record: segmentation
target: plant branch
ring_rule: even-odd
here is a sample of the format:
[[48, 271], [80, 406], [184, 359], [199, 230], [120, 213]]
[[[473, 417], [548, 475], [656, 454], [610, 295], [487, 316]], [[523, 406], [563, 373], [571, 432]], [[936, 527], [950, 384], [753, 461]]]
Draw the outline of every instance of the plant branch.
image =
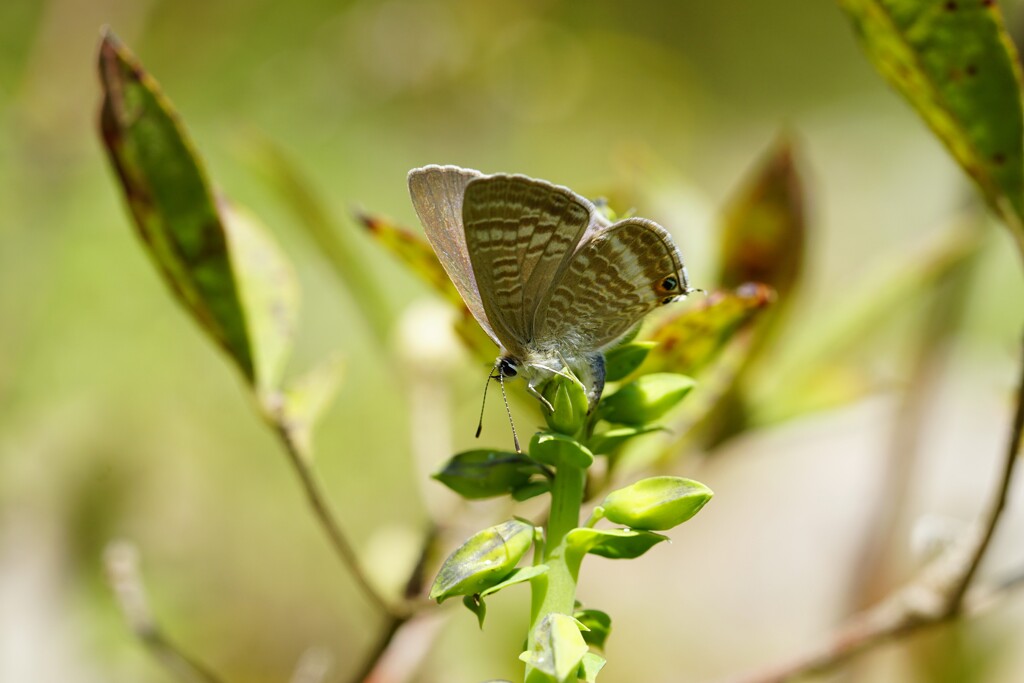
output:
[[132, 544], [124, 541], [110, 543], [103, 556], [108, 581], [115, 595], [119, 607], [133, 633], [140, 639], [154, 657], [177, 678], [188, 683], [225, 683], [223, 679], [203, 663], [183, 650], [167, 637], [152, 615], [146, 593], [140, 576], [138, 552]]
[[1022, 360], [1021, 376], [1016, 395], [1016, 407], [997, 491], [979, 531], [962, 538], [922, 572], [915, 580], [874, 607], [858, 614], [824, 643], [785, 663], [741, 677], [732, 679], [731, 683], [782, 683], [831, 669], [878, 644], [948, 622], [960, 616], [974, 616], [998, 602], [993, 598], [1024, 582], [1024, 577], [1018, 576], [991, 590], [968, 590], [987, 551], [1004, 510], [1024, 429], [1024, 358]]
[[[991, 503], [982, 527], [982, 532], [963, 574], [953, 588], [948, 605], [949, 612], [954, 613], [958, 611], [966, 593], [987, 551], [1006, 505], [1010, 486], [1017, 461], [1022, 438], [1024, 434], [1024, 359], [1022, 359], [1021, 375], [1016, 397], [1016, 406], [1009, 440], [1004, 457], [1002, 471], [996, 494]], [[1022, 340], [1022, 350], [1024, 350], [1024, 340]]]

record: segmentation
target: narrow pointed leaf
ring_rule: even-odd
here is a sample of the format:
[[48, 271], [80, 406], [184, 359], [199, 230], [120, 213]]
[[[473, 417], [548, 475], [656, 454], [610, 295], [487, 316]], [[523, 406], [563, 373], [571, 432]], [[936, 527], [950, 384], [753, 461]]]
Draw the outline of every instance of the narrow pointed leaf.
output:
[[606, 381], [611, 382], [623, 380], [639, 368], [653, 348], [657, 346], [657, 341], [640, 341], [618, 345], [606, 353], [605, 361]]
[[792, 143], [784, 136], [771, 149], [726, 208], [721, 230], [719, 285], [732, 290], [752, 281], [772, 287], [784, 302], [797, 284], [802, 270], [805, 248], [805, 211], [802, 184], [794, 162]]
[[590, 645], [600, 649], [604, 649], [605, 644], [610, 634], [612, 625], [611, 618], [608, 614], [599, 610], [587, 609], [577, 611], [573, 616], [588, 628], [583, 633], [584, 639]]
[[357, 216], [361, 223], [367, 228], [374, 239], [403, 263], [408, 270], [428, 284], [437, 293], [461, 312], [455, 326], [456, 331], [471, 352], [479, 358], [492, 362], [495, 355], [495, 346], [473, 317], [425, 238], [382, 217], [364, 213]]
[[881, 75], [907, 99], [978, 187], [988, 204], [1011, 226], [1019, 242], [1024, 239], [1021, 217], [1024, 212], [1022, 150], [1024, 131], [1022, 120], [1020, 71], [1016, 51], [1006, 31], [998, 4], [993, 0], [840, 0], [871, 62]]
[[250, 382], [262, 390], [274, 389], [290, 347], [297, 302], [297, 288], [287, 260], [252, 218], [217, 201], [202, 164], [175, 111], [154, 80], [124, 45], [108, 32], [100, 46], [99, 65], [103, 96], [99, 125], [106, 149], [117, 174], [137, 229], [153, 261], [181, 303], [217, 344], [224, 348]]
[[651, 340], [659, 343], [650, 353], [642, 368], [642, 372], [673, 372], [691, 376], [698, 376], [700, 372], [716, 360], [734, 336], [746, 327], [775, 302], [775, 293], [770, 287], [758, 284], [746, 284], [733, 291], [720, 291], [712, 293], [703, 303], [685, 310], [666, 321], [652, 333]]
[[429, 243], [418, 234], [399, 226], [390, 220], [380, 216], [363, 213], [356, 216], [377, 242], [396, 257], [414, 274], [422, 279], [447, 301], [456, 307], [463, 308], [464, 304], [456, 288], [441, 265]]

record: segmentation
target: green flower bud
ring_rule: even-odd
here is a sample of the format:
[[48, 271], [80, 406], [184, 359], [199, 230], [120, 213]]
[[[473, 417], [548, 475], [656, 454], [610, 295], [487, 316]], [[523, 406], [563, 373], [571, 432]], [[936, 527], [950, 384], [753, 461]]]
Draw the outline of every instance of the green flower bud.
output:
[[602, 402], [600, 408], [600, 417], [612, 423], [640, 426], [658, 419], [682, 400], [696, 384], [694, 380], [688, 377], [672, 373], [655, 373], [643, 376], [621, 388]]
[[510, 520], [504, 523], [484, 530], [474, 535], [448, 557], [438, 573], [430, 592], [430, 599], [436, 599], [439, 603], [453, 596], [478, 594], [499, 583], [515, 570], [516, 565], [531, 546], [534, 536], [534, 526], [518, 520]]
[[662, 476], [644, 479], [624, 488], [611, 492], [606, 498], [602, 506], [605, 518], [615, 523], [642, 530], [664, 530], [672, 528], [694, 516], [712, 497], [713, 493], [707, 486], [695, 481], [677, 477]]
[[547, 407], [542, 405], [542, 411], [549, 428], [557, 432], [571, 436], [575, 435], [581, 430], [585, 423], [589, 408], [585, 387], [579, 381], [560, 375], [554, 375], [544, 386], [543, 395], [554, 409], [549, 411]]

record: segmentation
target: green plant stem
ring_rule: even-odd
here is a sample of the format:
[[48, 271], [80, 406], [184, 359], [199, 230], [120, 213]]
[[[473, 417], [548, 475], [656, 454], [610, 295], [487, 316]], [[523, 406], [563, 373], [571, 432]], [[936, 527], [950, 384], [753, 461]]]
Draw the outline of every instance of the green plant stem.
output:
[[[549, 572], [532, 581], [532, 605], [528, 649], [533, 647], [537, 628], [547, 615], [557, 613], [571, 616], [574, 612], [579, 563], [567, 557], [566, 535], [578, 526], [586, 479], [586, 471], [580, 468], [564, 465], [557, 468], [551, 490], [551, 507], [547, 527], [543, 562], [549, 566]], [[525, 679], [526, 683], [550, 683], [550, 677], [528, 666]]]

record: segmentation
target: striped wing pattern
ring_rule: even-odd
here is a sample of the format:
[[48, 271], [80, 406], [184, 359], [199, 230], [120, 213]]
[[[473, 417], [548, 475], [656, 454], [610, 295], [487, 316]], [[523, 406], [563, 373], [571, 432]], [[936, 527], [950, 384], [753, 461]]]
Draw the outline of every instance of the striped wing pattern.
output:
[[580, 246], [556, 280], [535, 314], [533, 347], [538, 351], [552, 353], [557, 350], [569, 357], [603, 348], [623, 335], [648, 313], [664, 303], [668, 303], [687, 291], [687, 283], [680, 255], [669, 234], [654, 222], [640, 218], [631, 218], [619, 222], [600, 232]]
[[515, 356], [522, 357], [533, 348], [535, 311], [549, 292], [552, 281], [562, 271], [591, 221], [592, 204], [566, 189], [518, 175], [495, 175], [474, 179], [467, 184], [462, 206], [462, 217], [468, 253], [487, 317], [500, 343]]

